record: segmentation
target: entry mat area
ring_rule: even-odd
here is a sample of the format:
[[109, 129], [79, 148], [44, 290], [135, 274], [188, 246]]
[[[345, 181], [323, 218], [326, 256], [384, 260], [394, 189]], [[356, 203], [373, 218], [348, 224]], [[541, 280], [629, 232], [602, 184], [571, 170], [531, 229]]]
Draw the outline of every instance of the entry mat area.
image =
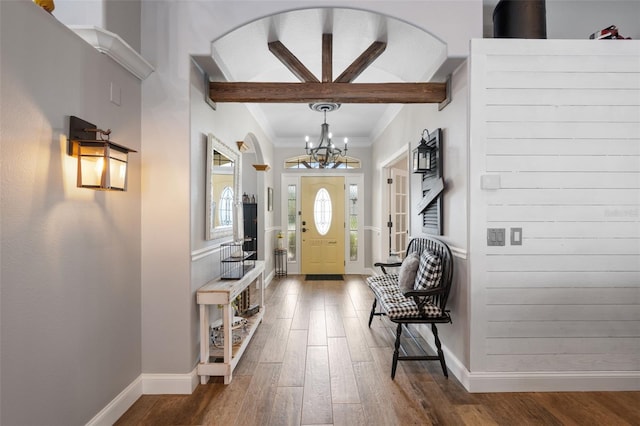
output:
[[320, 281], [324, 280], [333, 281], [342, 281], [344, 280], [343, 275], [339, 274], [308, 274], [305, 278], [306, 281]]

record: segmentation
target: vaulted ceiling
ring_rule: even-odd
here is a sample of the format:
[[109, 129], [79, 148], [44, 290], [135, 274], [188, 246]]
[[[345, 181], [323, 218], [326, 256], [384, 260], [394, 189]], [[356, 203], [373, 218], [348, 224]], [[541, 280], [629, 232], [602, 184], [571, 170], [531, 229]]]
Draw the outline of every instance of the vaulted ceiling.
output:
[[[260, 19], [235, 30], [212, 43], [212, 59], [219, 74], [211, 76], [212, 81], [245, 82], [300, 83], [305, 77], [296, 76], [285, 64], [292, 60], [285, 60], [275, 51], [283, 47], [313, 75], [306, 78], [327, 81], [326, 34], [332, 34], [332, 79], [334, 80], [376, 42], [385, 43], [385, 48], [352, 82], [357, 83], [424, 83], [430, 81], [447, 58], [447, 45], [429, 33], [399, 20], [361, 10], [324, 8], [293, 11]], [[312, 141], [319, 137], [322, 114], [312, 110], [304, 103], [251, 103], [246, 105], [271, 137], [276, 146], [303, 146], [304, 136], [309, 135]], [[400, 109], [401, 104], [356, 104], [343, 102], [339, 109], [326, 115], [335, 138], [349, 137], [351, 146], [366, 146], [384, 128]], [[323, 77], [323, 34], [325, 34], [325, 57]]]

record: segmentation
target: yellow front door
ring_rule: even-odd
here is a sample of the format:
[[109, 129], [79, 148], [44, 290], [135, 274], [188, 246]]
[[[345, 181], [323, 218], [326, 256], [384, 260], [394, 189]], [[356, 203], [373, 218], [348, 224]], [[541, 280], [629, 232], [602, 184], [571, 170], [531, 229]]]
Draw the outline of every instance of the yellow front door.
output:
[[306, 274], [343, 274], [345, 269], [345, 219], [344, 210], [345, 182], [344, 177], [301, 177], [301, 228], [302, 232], [301, 257], [301, 273]]

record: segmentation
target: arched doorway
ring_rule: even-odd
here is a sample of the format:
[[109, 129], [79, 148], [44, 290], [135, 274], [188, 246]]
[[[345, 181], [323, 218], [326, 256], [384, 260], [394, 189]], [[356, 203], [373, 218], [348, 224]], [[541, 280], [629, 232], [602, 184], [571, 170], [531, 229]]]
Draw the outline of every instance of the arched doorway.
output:
[[[295, 99], [295, 95], [316, 84], [328, 87], [338, 81], [355, 84], [343, 84], [357, 88], [357, 84], [397, 83], [399, 87], [406, 83], [429, 81], [448, 55], [446, 43], [424, 30], [395, 18], [368, 11], [342, 8], [310, 8], [275, 14], [249, 23], [212, 42], [212, 57], [223, 73], [227, 82], [241, 84], [247, 82], [245, 88], [255, 96], [255, 91], [267, 87], [261, 83], [290, 84], [294, 98], [284, 100], [264, 99], [250, 102], [247, 107], [270, 137], [273, 144], [273, 178], [281, 169], [280, 153], [289, 148], [287, 158], [294, 154], [290, 147], [297, 147], [303, 154], [305, 136], [318, 128], [319, 116], [308, 108], [306, 98]], [[371, 143], [399, 110], [380, 100], [367, 104], [353, 103], [349, 100], [344, 103], [340, 110], [331, 113], [332, 128], [340, 131], [338, 140], [349, 135], [349, 147], [369, 148]], [[287, 196], [286, 188], [275, 185], [275, 198], [285, 200]], [[286, 232], [289, 225], [282, 205], [280, 229]], [[373, 171], [366, 165], [364, 182], [373, 182]], [[361, 221], [372, 221], [371, 212], [378, 209], [369, 208]], [[218, 85], [212, 83], [209, 94], [214, 98]], [[373, 50], [382, 44], [384, 48], [374, 55]]]

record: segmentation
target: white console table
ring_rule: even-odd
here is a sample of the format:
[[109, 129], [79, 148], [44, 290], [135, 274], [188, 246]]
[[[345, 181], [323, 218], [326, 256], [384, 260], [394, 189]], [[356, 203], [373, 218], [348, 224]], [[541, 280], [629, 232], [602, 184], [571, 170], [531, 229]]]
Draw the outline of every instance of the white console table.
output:
[[[255, 261], [255, 266], [241, 278], [237, 280], [213, 280], [197, 290], [197, 302], [199, 306], [200, 316], [200, 362], [197, 368], [197, 372], [201, 377], [201, 383], [206, 384], [211, 376], [224, 376], [224, 383], [229, 384], [232, 379], [232, 374], [242, 355], [264, 315], [264, 287], [263, 283], [264, 261]], [[234, 312], [230, 304], [241, 292], [254, 283], [256, 289], [259, 293], [259, 299], [260, 311], [248, 318], [247, 331], [241, 343], [237, 345], [233, 345], [232, 324]], [[222, 305], [224, 343], [223, 348], [212, 348], [210, 337], [209, 305]]]

